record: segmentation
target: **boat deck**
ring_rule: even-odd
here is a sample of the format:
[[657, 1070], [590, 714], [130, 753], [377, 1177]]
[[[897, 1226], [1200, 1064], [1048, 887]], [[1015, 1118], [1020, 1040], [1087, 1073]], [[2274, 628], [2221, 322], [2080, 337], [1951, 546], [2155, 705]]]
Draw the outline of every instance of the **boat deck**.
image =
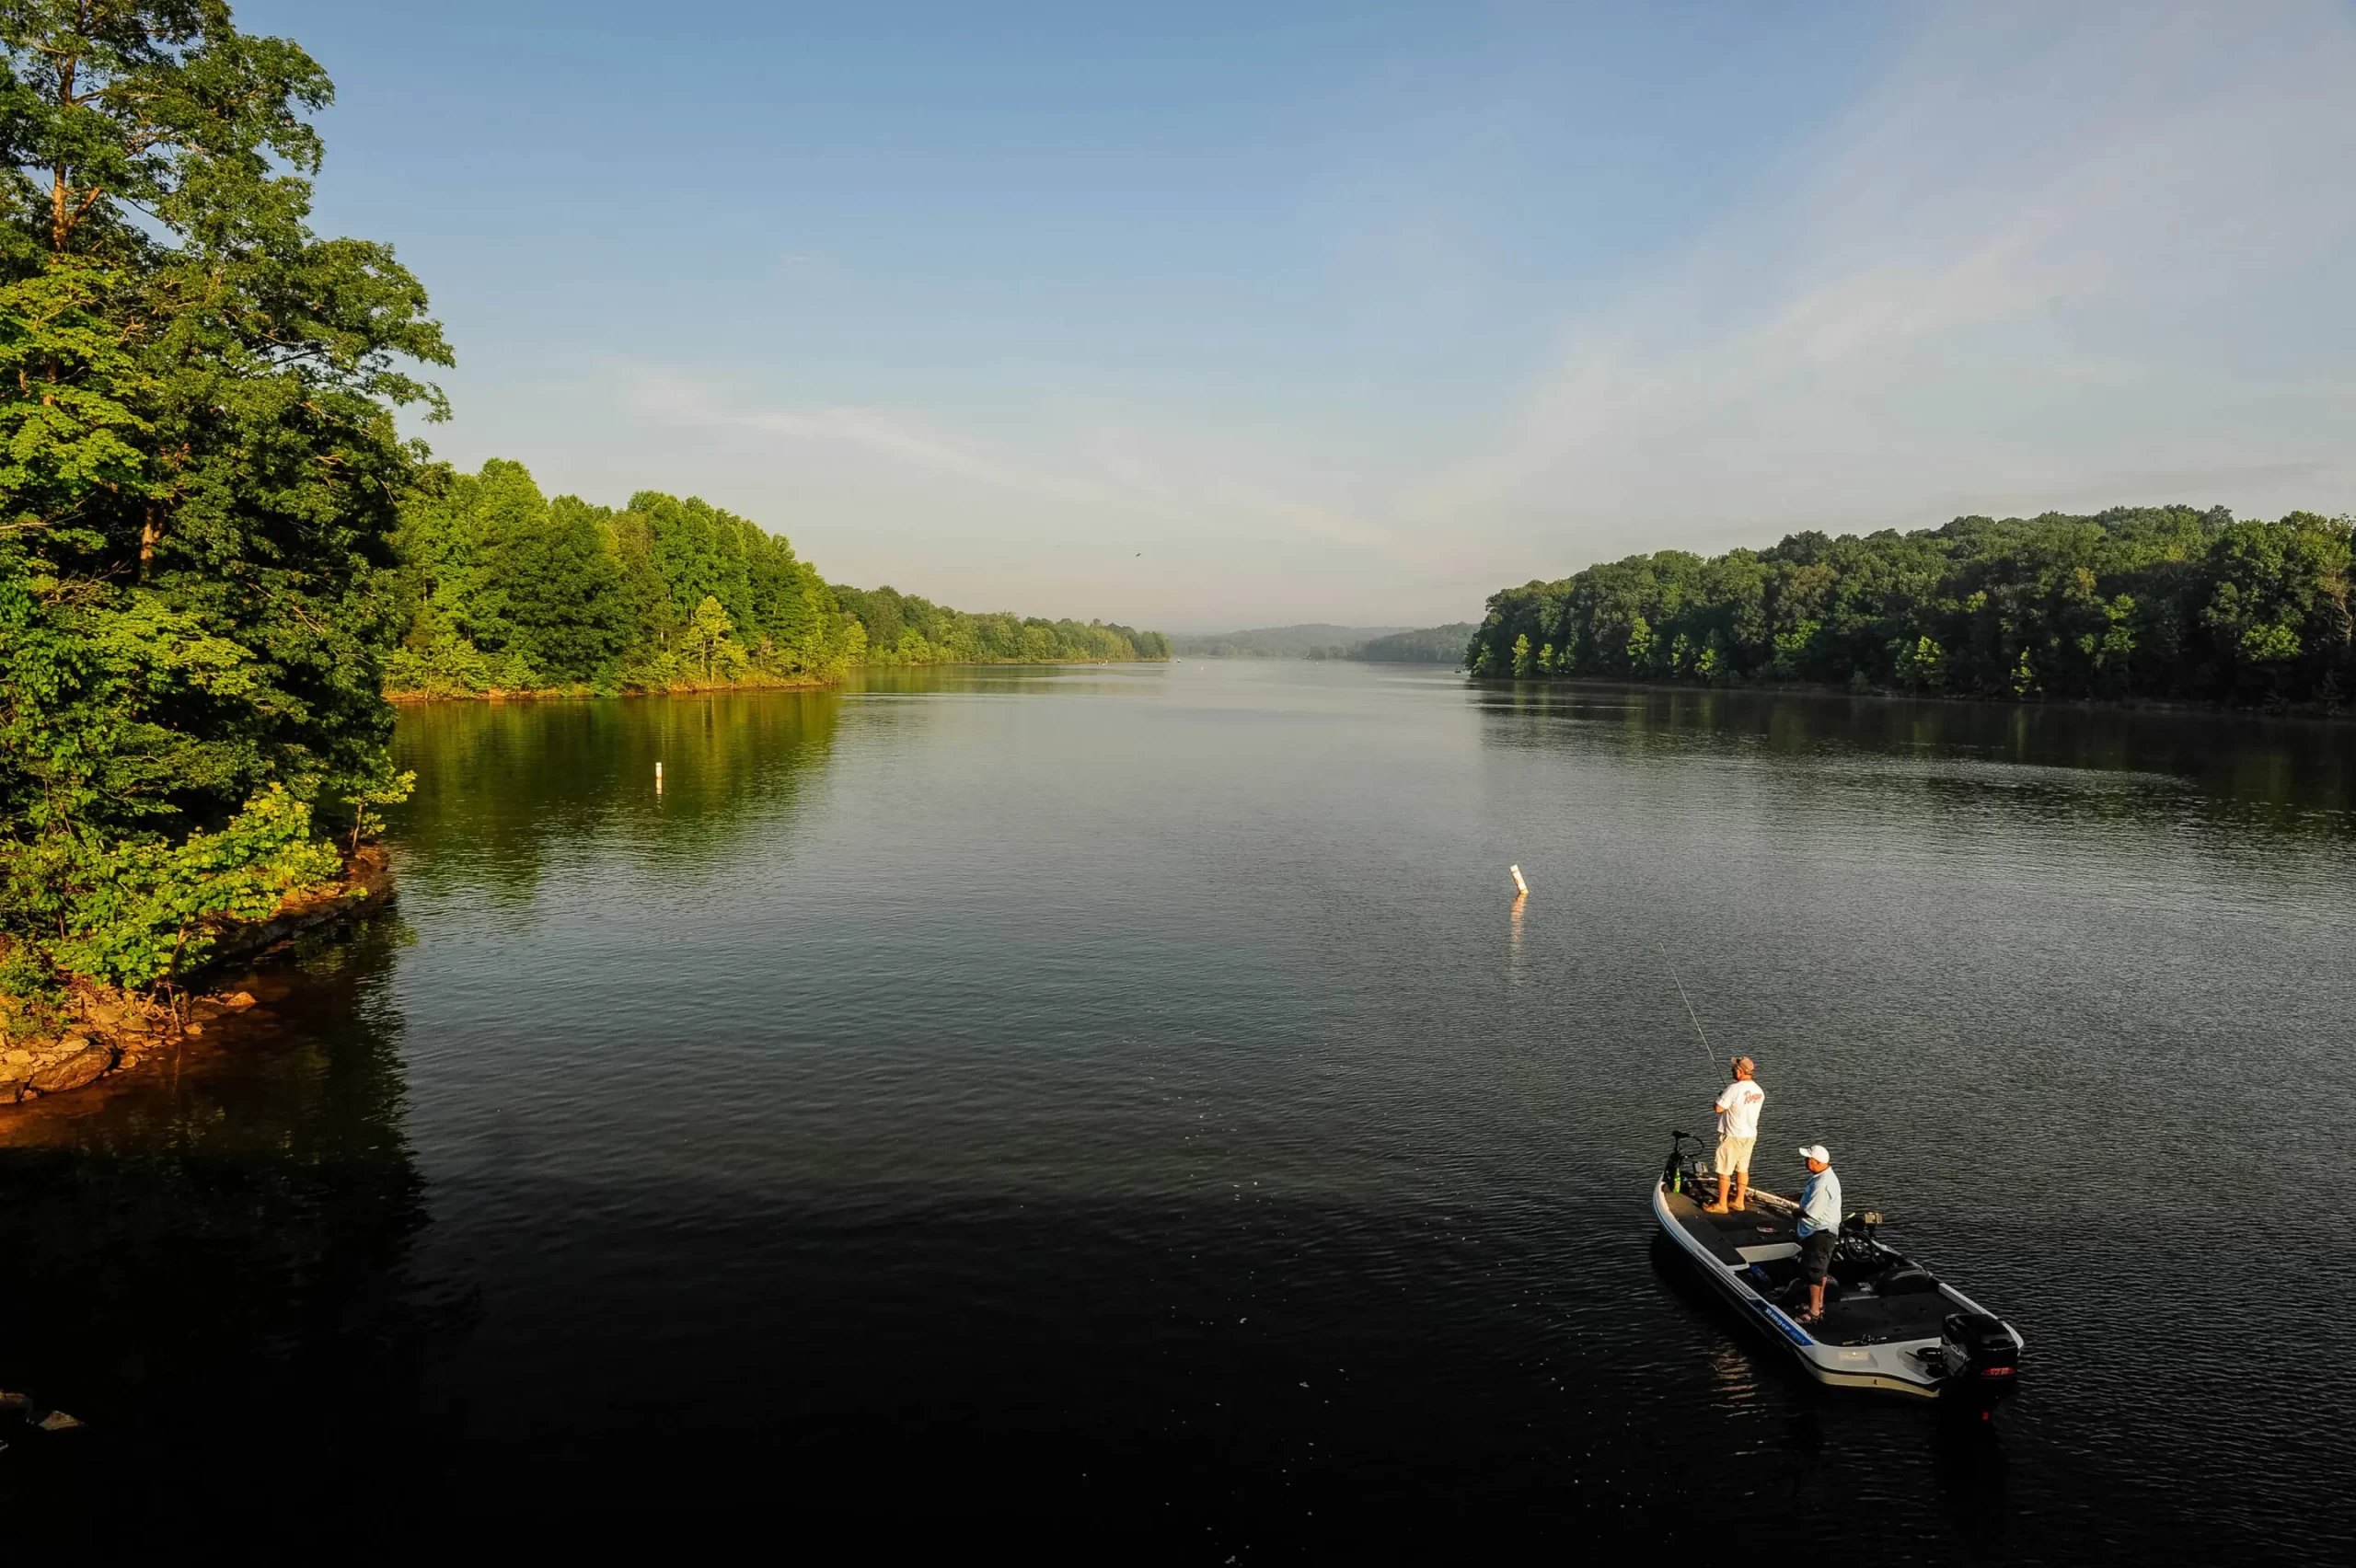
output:
[[[1807, 1308], [1807, 1291], [1799, 1277], [1796, 1204], [1791, 1199], [1753, 1187], [1749, 1208], [1723, 1215], [1708, 1214], [1692, 1195], [1664, 1193], [1661, 1199], [1674, 1221], [1726, 1266], [1740, 1270], [1753, 1264], [1764, 1277], [1746, 1282], [1796, 1319]], [[1819, 1343], [1837, 1345], [1864, 1345], [1939, 1338], [1943, 1318], [1957, 1308], [1941, 1291], [1932, 1290], [1886, 1297], [1875, 1294], [1868, 1280], [1842, 1277], [1848, 1272], [1837, 1261], [1828, 1290], [1825, 1320], [1807, 1331]]]

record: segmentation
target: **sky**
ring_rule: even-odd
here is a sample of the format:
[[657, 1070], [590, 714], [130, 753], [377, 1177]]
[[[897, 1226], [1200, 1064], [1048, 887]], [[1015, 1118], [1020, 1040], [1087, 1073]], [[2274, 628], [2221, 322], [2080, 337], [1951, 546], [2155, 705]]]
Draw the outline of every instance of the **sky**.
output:
[[389, 241], [425, 283], [457, 350], [450, 422], [417, 429], [450, 462], [523, 461], [547, 490], [618, 505], [641, 488], [699, 495], [784, 534], [833, 582], [894, 586], [952, 605], [1197, 631], [1299, 620], [1410, 625], [1477, 618], [1488, 593], [1642, 550], [1765, 546], [1790, 530], [1934, 526], [1949, 518], [2181, 501], [2255, 515], [2356, 508], [2356, 8], [2319, 0], [2053, 5], [1832, 4], [990, 4], [248, 0], [240, 27], [297, 39], [335, 78], [316, 226]]

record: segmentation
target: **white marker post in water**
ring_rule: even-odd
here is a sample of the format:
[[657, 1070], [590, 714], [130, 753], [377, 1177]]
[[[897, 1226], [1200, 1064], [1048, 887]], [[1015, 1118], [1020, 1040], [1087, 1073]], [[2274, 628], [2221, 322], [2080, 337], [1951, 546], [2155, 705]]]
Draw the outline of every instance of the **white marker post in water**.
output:
[[1526, 882], [1518, 865], [1509, 866], [1510, 873], [1520, 895], [1525, 897], [1529, 891]]
[[661, 795], [663, 789], [663, 765], [659, 760], [654, 766], [654, 782], [656, 792]]

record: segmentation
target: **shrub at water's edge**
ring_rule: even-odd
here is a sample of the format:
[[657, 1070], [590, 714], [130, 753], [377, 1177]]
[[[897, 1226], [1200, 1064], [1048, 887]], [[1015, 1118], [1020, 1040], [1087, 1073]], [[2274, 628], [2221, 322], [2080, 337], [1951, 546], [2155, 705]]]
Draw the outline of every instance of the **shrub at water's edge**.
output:
[[398, 565], [393, 578], [401, 639], [387, 661], [387, 688], [395, 698], [696, 690], [829, 683], [853, 664], [1133, 660], [1168, 655], [1161, 635], [1105, 625], [956, 612], [886, 588], [867, 591], [828, 585], [783, 536], [699, 500], [641, 490], [619, 512], [567, 495], [547, 500], [521, 464], [493, 458], [476, 476], [433, 468], [410, 495], [395, 538]]
[[2356, 694], [2356, 637], [2351, 637], [2350, 520], [2297, 512], [2273, 522], [2235, 520], [2227, 511], [2173, 506], [2019, 519], [1960, 518], [1936, 530], [1857, 536], [1793, 535], [1768, 550], [1738, 549], [1712, 559], [1673, 550], [1591, 567], [1556, 582], [1532, 582], [1496, 594], [1463, 657], [1474, 674], [1530, 678], [1562, 676], [1709, 683], [1796, 682], [2007, 699], [2100, 698], [2341, 706]]
[[382, 655], [392, 640], [393, 533], [425, 453], [395, 428], [402, 404], [438, 415], [442, 395], [403, 367], [452, 361], [421, 285], [383, 244], [316, 236], [307, 224], [321, 145], [310, 118], [332, 100], [328, 77], [294, 42], [238, 34], [225, 5], [12, 6], [0, 30], [8, 131], [0, 195], [0, 992], [39, 1013], [100, 987], [171, 993], [215, 940], [338, 869], [327, 837], [365, 835], [371, 808], [402, 792], [389, 766]]

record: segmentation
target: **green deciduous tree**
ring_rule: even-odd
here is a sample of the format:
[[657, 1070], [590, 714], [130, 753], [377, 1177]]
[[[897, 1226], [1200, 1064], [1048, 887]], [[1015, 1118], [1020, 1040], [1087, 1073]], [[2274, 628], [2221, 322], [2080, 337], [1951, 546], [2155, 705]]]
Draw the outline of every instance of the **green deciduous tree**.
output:
[[606, 513], [571, 496], [548, 502], [523, 465], [493, 458], [475, 476], [435, 471], [414, 492], [396, 536], [405, 626], [400, 649], [387, 667], [393, 687], [454, 694], [492, 686], [536, 687], [595, 685], [609, 681], [630, 640], [632, 613], [625, 591], [623, 565], [606, 534]]
[[421, 287], [385, 245], [315, 236], [307, 222], [322, 148], [308, 118], [330, 100], [329, 79], [295, 43], [239, 34], [219, 0], [11, 0], [0, 7], [0, 931], [64, 968], [152, 980], [151, 948], [107, 946], [91, 911], [142, 931], [148, 915], [214, 913], [309, 869], [292, 839], [313, 831], [312, 808], [381, 773], [390, 716], [381, 698], [382, 654], [391, 637], [390, 535], [422, 453], [394, 428], [398, 405], [441, 410], [440, 394], [403, 366], [450, 362]]
[[1708, 560], [1675, 550], [1599, 564], [1555, 582], [1534, 582], [1496, 594], [1464, 658], [1477, 674], [1510, 670], [1521, 640], [1554, 646], [1554, 672], [1569, 676], [1816, 682], [1868, 690], [1883, 686], [2003, 698], [2127, 697], [2335, 703], [2356, 686], [2349, 521], [2301, 512], [2273, 522], [2237, 522], [2221, 510], [2156, 507], [2020, 519], [1959, 518], [1937, 530], [1837, 536], [1800, 532], [1762, 551], [1736, 550]]
[[684, 640], [692, 656], [699, 661], [704, 680], [711, 680], [722, 650], [729, 643], [733, 626], [727, 613], [716, 596], [706, 594], [697, 606], [684, 630]]
[[250, 801], [217, 834], [199, 831], [177, 841], [148, 836], [119, 843], [104, 855], [56, 857], [50, 868], [50, 900], [59, 918], [55, 933], [40, 943], [56, 967], [75, 974], [137, 988], [167, 983], [209, 954], [220, 922], [259, 919], [271, 914], [287, 893], [333, 878], [341, 867], [340, 856], [314, 832], [310, 807], [275, 784]]
[[[619, 513], [568, 495], [547, 501], [522, 465], [493, 458], [476, 476], [436, 471], [408, 505], [397, 541], [401, 564], [403, 637], [387, 674], [395, 691], [456, 696], [497, 687], [653, 689], [725, 679], [758, 682], [829, 678], [855, 659], [854, 635], [832, 591], [785, 539], [701, 501], [641, 490]], [[705, 600], [718, 604], [731, 631], [708, 647], [693, 628]]]

